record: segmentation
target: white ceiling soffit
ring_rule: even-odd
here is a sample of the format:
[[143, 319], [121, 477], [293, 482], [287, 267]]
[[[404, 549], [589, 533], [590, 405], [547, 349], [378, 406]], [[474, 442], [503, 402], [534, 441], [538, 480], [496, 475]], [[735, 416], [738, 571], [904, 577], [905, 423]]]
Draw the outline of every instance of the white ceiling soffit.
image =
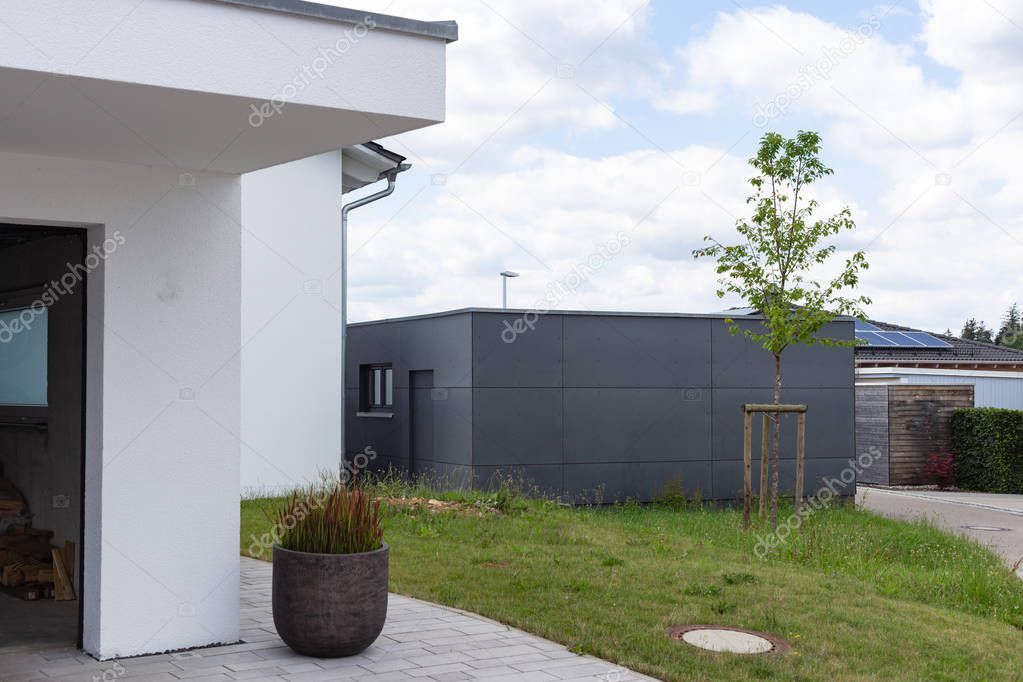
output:
[[[434, 124], [444, 119], [446, 38], [386, 28], [369, 29], [334, 18], [257, 7], [258, 2], [233, 3], [198, 0], [92, 0], [10, 0], [0, 23], [0, 151], [235, 173], [246, 172]], [[277, 2], [309, 11], [311, 3]]]

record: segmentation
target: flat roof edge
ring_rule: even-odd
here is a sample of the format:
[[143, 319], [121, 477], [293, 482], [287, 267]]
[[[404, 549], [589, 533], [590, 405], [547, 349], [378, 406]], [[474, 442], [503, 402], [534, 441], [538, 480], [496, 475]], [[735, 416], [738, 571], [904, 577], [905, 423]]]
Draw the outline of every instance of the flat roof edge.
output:
[[[536, 314], [540, 316], [553, 315], [596, 316], [677, 318], [692, 319], [726, 319], [753, 320], [764, 319], [759, 315], [748, 315], [738, 316], [725, 313], [685, 313], [617, 311], [561, 310], [551, 310], [542, 312], [532, 309], [512, 309], [468, 307], [459, 309], [414, 315], [349, 323], [349, 327], [365, 326], [388, 323], [435, 318], [464, 314], [485, 313], [491, 313], [515, 315]], [[835, 317], [836, 322], [852, 322], [855, 318], [843, 316]]]
[[473, 308], [463, 308], [439, 312], [389, 318], [385, 318], [374, 320], [369, 320], [358, 322], [351, 322], [346, 325], [352, 327], [368, 326], [380, 324], [401, 322], [426, 319], [431, 319], [443, 317], [470, 314], [477, 311]]
[[244, 7], [273, 11], [350, 24], [356, 24], [373, 22], [376, 28], [392, 31], [440, 39], [450, 43], [458, 40], [458, 24], [454, 21], [423, 21], [379, 13], [362, 11], [302, 0], [217, 0], [222, 3]]

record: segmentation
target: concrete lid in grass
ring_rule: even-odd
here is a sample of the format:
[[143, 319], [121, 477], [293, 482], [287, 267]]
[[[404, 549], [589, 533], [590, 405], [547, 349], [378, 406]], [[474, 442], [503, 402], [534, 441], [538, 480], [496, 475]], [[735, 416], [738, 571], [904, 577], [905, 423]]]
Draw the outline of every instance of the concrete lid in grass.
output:
[[792, 649], [787, 643], [768, 634], [733, 627], [710, 625], [690, 625], [670, 628], [667, 633], [671, 638], [708, 651], [748, 655], [787, 653]]

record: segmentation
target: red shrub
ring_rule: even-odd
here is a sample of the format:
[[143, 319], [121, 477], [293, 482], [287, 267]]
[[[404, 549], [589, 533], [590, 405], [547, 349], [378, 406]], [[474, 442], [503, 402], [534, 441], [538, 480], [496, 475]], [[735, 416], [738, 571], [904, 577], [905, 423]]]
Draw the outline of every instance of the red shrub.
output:
[[935, 453], [932, 453], [924, 467], [924, 472], [930, 480], [942, 488], [947, 488], [951, 486], [953, 481], [954, 465], [954, 460], [953, 455], [949, 454], [944, 455]]

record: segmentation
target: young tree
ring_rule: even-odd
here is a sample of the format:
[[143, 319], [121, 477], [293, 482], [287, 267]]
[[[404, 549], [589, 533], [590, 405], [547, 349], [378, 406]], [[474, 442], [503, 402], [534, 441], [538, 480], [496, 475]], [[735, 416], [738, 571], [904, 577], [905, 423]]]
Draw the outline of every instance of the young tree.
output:
[[[820, 330], [838, 315], [866, 316], [860, 307], [871, 302], [866, 296], [844, 296], [843, 292], [857, 287], [861, 271], [868, 267], [863, 251], [853, 253], [832, 277], [821, 282], [813, 278], [835, 253], [836, 247], [824, 243], [834, 235], [856, 227], [848, 207], [825, 219], [813, 218], [819, 203], [805, 196], [807, 186], [834, 172], [820, 161], [821, 136], [811, 131], [801, 131], [790, 140], [775, 132], [762, 136], [757, 154], [748, 161], [757, 174], [749, 180], [753, 190], [746, 202], [752, 206], [752, 218], [735, 223], [741, 242], [727, 246], [708, 236], [704, 240], [710, 244], [693, 252], [694, 257], [716, 257], [719, 280], [718, 297], [734, 293], [764, 317], [760, 327], [738, 326], [734, 320], [727, 320], [732, 334], [741, 334], [768, 350], [774, 358], [774, 404], [781, 404], [783, 351], [793, 344], [851, 345], [855, 342], [819, 336]], [[773, 470], [771, 477], [771, 527], [777, 529], [779, 442], [779, 415], [775, 413], [772, 428]]]
[[1021, 334], [1021, 315], [1016, 303], [1013, 303], [1007, 311], [1003, 318], [998, 332], [994, 340], [995, 344], [1016, 348], [1023, 346], [1023, 334]]
[[990, 343], [994, 343], [994, 334], [992, 330], [986, 327], [983, 321], [978, 321], [974, 318], [970, 318], [964, 325], [960, 337], [963, 339]]

